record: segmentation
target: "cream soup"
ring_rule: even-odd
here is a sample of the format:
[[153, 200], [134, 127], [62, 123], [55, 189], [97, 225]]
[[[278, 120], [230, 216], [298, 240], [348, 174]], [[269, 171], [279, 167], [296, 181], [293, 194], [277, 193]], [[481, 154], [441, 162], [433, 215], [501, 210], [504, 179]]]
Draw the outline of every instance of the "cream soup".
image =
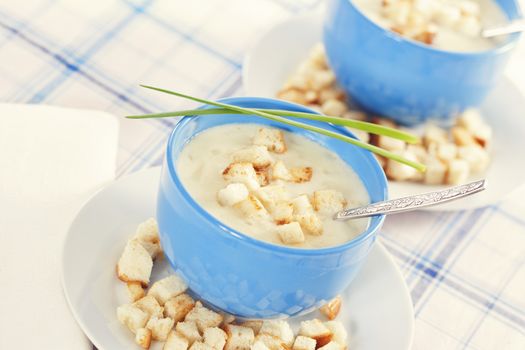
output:
[[[177, 161], [177, 172], [185, 188], [198, 204], [224, 224], [256, 239], [276, 244], [305, 248], [318, 248], [339, 245], [352, 239], [368, 228], [369, 218], [342, 222], [332, 220], [333, 211], [346, 207], [360, 206], [369, 203], [367, 190], [355, 172], [333, 152], [301, 135], [253, 124], [230, 124], [211, 128], [195, 136], [182, 150]], [[257, 169], [257, 182], [240, 177], [230, 176], [233, 168], [246, 166], [252, 151], [263, 151], [271, 164], [266, 166], [266, 158], [259, 156], [252, 162]], [[259, 196], [262, 192], [277, 188], [280, 192], [279, 199], [273, 202]], [[268, 138], [270, 145], [274, 140], [265, 132], [284, 137], [285, 144], [260, 146]], [[294, 241], [295, 236], [289, 241], [288, 228], [294, 233], [301, 226], [305, 238]], [[250, 215], [258, 207], [246, 198], [246, 193], [264, 208], [259, 208], [261, 215]], [[317, 231], [309, 226], [314, 221], [322, 230]], [[288, 205], [294, 211], [287, 214]], [[282, 176], [283, 170], [292, 175]], [[262, 133], [262, 141], [255, 137]], [[248, 162], [249, 171], [254, 175]], [[247, 173], [239, 171], [237, 175]]]
[[390, 29], [404, 36], [430, 45], [443, 50], [467, 52], [489, 50], [505, 41], [505, 36], [491, 39], [480, 37], [482, 28], [503, 24], [509, 20], [494, 0], [352, 0], [356, 7], [369, 18], [382, 27]]

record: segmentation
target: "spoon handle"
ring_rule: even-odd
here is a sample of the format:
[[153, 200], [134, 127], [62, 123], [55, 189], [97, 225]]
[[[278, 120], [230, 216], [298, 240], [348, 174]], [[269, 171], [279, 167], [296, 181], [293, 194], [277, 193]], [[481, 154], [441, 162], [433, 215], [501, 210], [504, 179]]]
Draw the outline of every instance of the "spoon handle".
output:
[[339, 212], [334, 215], [334, 220], [338, 220], [342, 221], [346, 220], [385, 214], [391, 214], [419, 209], [425, 207], [437, 205], [465, 197], [481, 191], [485, 190], [485, 179], [453, 187], [438, 191], [426, 193], [405, 197], [379, 202], [360, 207], [348, 209]]
[[488, 38], [496, 36], [509, 34], [519, 32], [525, 31], [525, 22], [524, 18], [519, 20], [515, 20], [511, 22], [506, 24], [487, 28], [482, 30], [481, 35], [483, 37]]

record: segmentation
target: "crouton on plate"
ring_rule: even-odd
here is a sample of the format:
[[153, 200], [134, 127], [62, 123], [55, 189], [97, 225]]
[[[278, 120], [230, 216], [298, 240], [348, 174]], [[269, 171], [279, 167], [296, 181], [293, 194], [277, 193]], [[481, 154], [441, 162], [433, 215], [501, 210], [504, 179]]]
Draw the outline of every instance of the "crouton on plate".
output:
[[127, 288], [128, 294], [132, 302], [136, 301], [140, 299], [145, 296], [145, 291], [143, 287], [142, 288], [142, 283], [138, 282], [128, 282], [127, 284]]
[[197, 301], [194, 307], [185, 317], [185, 321], [194, 321], [202, 334], [207, 328], [219, 326], [223, 321], [223, 317], [222, 315], [207, 308], [203, 306], [201, 302]]
[[172, 330], [169, 334], [164, 345], [163, 350], [187, 350], [189, 346], [189, 341], [182, 335], [176, 331]]
[[324, 323], [317, 319], [311, 319], [313, 320], [302, 321], [300, 325], [299, 334], [300, 335], [312, 338], [316, 340], [317, 348], [321, 347], [329, 343], [332, 339], [333, 334], [330, 330]]
[[137, 227], [136, 232], [133, 239], [138, 241], [148, 252], [153, 260], [160, 254], [162, 250], [160, 244], [160, 239], [159, 235], [157, 222], [154, 218], [150, 218], [142, 223]]
[[143, 286], [147, 286], [149, 283], [153, 262], [151, 257], [147, 250], [137, 241], [131, 239], [127, 244], [117, 264], [117, 274], [119, 279], [125, 282], [140, 282]]
[[227, 335], [223, 330], [217, 327], [209, 327], [211, 328], [206, 328], [203, 333], [204, 341], [204, 343], [210, 346], [216, 350], [223, 350], [224, 347], [226, 343]]
[[149, 295], [146, 296], [140, 299], [133, 304], [143, 311], [147, 313], [152, 317], [163, 317], [163, 308], [153, 296]]
[[283, 341], [286, 346], [291, 347], [293, 343], [294, 339], [294, 334], [290, 326], [287, 321], [281, 320], [264, 320], [262, 326], [260, 329], [259, 334], [266, 334], [271, 335], [277, 337]]
[[292, 349], [295, 350], [315, 350], [316, 348], [316, 341], [315, 339], [303, 336], [298, 336], [294, 341]]
[[187, 284], [177, 275], [171, 275], [154, 283], [148, 292], [148, 295], [151, 295], [156, 298], [160, 305], [164, 305], [166, 301], [180, 294], [181, 294], [187, 290]]
[[135, 306], [130, 304], [126, 304], [118, 307], [117, 310], [117, 317], [120, 323], [126, 326], [134, 333], [140, 328], [144, 328], [149, 318], [149, 314]]
[[150, 329], [146, 328], [141, 328], [136, 331], [135, 338], [135, 342], [143, 348], [148, 350], [151, 344], [152, 337], [152, 333]]
[[184, 321], [182, 322], [178, 322], [175, 327], [176, 331], [187, 340], [189, 345], [196, 341], [201, 341], [202, 337], [195, 322], [193, 321]]
[[167, 339], [168, 335], [173, 328], [175, 322], [170, 318], [160, 318], [153, 316], [155, 317], [151, 317], [147, 323], [146, 328], [150, 329], [152, 333], [152, 338], [155, 340], [164, 341]]
[[331, 300], [320, 308], [320, 312], [326, 316], [329, 320], [332, 320], [336, 318], [340, 311], [341, 306], [342, 302], [341, 296], [337, 296]]
[[240, 326], [232, 325], [225, 325], [224, 329], [228, 336], [228, 337], [224, 350], [249, 350], [251, 345], [254, 340], [254, 334], [252, 328]]
[[186, 316], [193, 308], [195, 304], [194, 300], [190, 296], [186, 294], [181, 294], [169, 299], [164, 305], [164, 316], [172, 318], [176, 322], [182, 321]]

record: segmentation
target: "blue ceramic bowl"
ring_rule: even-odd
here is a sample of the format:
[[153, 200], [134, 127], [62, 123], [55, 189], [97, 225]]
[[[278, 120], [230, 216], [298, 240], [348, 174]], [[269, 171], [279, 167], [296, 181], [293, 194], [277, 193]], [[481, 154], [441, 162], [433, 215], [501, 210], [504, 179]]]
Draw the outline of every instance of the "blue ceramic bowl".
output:
[[[501, 76], [508, 58], [518, 39], [518, 34], [510, 35], [506, 43], [488, 51], [464, 53], [440, 50], [403, 37], [374, 23], [354, 6], [351, 0], [329, 0], [323, 28], [323, 38], [329, 62], [335, 72], [339, 82], [353, 99], [363, 108], [373, 113], [388, 116], [401, 123], [410, 125], [430, 119], [435, 119], [444, 124], [453, 116], [466, 108], [479, 105]], [[496, 0], [510, 20], [522, 17], [516, 0]]]
[[[354, 278], [373, 245], [376, 235], [384, 220], [383, 215], [372, 218], [368, 229], [353, 240], [342, 245], [323, 249], [300, 249], [275, 245], [254, 239], [221, 223], [194, 201], [178, 177], [176, 163], [183, 148], [197, 134], [215, 126], [233, 123], [256, 123], [280, 128], [303, 135], [334, 151], [355, 170], [366, 187], [372, 201], [386, 200], [387, 188], [385, 175], [373, 155], [366, 151], [338, 140], [300, 129], [286, 126], [254, 116], [225, 115], [220, 117], [185, 117], [175, 127], [169, 139], [161, 177], [156, 214], [164, 252], [171, 265], [176, 268], [194, 293], [214, 306], [236, 316], [247, 318], [272, 318], [299, 315], [318, 307], [344, 290]], [[281, 101], [261, 98], [240, 97], [224, 99], [224, 102], [245, 107], [283, 109], [313, 112], [305, 107]], [[303, 122], [353, 136], [343, 129], [314, 121]]]

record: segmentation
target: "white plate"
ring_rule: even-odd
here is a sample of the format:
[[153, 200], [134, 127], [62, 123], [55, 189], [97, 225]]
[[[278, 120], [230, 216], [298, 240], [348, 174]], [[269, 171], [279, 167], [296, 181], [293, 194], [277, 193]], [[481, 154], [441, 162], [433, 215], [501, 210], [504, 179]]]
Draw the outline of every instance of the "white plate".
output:
[[[525, 182], [525, 164], [522, 160], [525, 149], [525, 118], [525, 99], [509, 80], [505, 79], [486, 100], [481, 109], [487, 121], [494, 128], [494, 139], [492, 153], [492, 161], [490, 167], [484, 176], [487, 180], [488, 190], [466, 199], [449, 203], [436, 207], [425, 208], [429, 210], [456, 210], [477, 208], [498, 202]], [[276, 93], [296, 68], [307, 56], [309, 51], [316, 43], [321, 42], [322, 30], [321, 15], [316, 13], [297, 16], [274, 27], [257, 41], [245, 59], [243, 71], [243, 82], [246, 95], [250, 96], [275, 97]], [[414, 183], [398, 182], [389, 182], [390, 199], [446, 188], [444, 186], [432, 186]]]
[[[63, 284], [66, 297], [74, 316], [88, 337], [99, 350], [138, 349], [134, 344], [132, 334], [116, 320], [116, 307], [128, 301], [124, 284], [118, 280], [115, 274], [116, 263], [125, 244], [137, 225], [142, 221], [154, 215], [159, 177], [159, 168], [153, 168], [118, 180], [99, 192], [86, 203], [73, 222], [65, 242], [62, 261]], [[351, 334], [351, 350], [375, 350], [380, 349], [405, 350], [410, 348], [413, 334], [413, 310], [409, 292], [397, 267], [381, 244], [376, 243], [361, 272], [343, 296], [343, 308], [339, 317], [344, 323]], [[159, 276], [167, 274], [170, 269], [166, 261], [155, 265], [152, 281]], [[296, 326], [299, 319], [295, 319], [291, 322]]]

